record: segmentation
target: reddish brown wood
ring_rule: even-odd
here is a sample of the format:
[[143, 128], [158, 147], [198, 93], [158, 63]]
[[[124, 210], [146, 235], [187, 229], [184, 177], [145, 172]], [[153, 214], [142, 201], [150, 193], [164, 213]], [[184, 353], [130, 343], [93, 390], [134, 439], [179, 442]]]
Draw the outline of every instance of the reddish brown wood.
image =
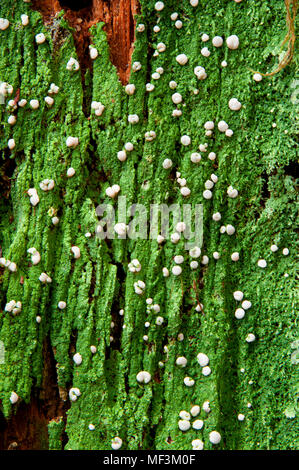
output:
[[[111, 62], [116, 66], [121, 82], [126, 84], [129, 78], [130, 70], [131, 56], [133, 51], [135, 36], [135, 21], [134, 17], [139, 11], [139, 4], [138, 0], [92, 0], [92, 6], [75, 11], [64, 6], [65, 17], [71, 26], [75, 29], [74, 38], [78, 56], [83, 71], [90, 66], [89, 52], [88, 48], [90, 41], [89, 28], [96, 23], [103, 21], [105, 24], [104, 30], [106, 31], [109, 45]], [[59, 0], [33, 0], [33, 8], [39, 11], [43, 16], [45, 24], [51, 25], [56, 15], [62, 9]]]

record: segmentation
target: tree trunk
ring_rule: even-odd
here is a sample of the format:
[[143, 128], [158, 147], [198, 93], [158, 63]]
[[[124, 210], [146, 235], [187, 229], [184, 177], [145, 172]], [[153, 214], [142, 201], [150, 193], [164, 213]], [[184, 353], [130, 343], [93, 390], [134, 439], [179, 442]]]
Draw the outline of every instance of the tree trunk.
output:
[[[0, 226], [0, 348], [0, 449], [110, 449], [118, 436], [124, 449], [193, 449], [201, 439], [205, 449], [298, 449], [298, 331], [296, 324], [295, 267], [296, 231], [295, 141], [298, 81], [294, 80], [295, 61], [271, 77], [253, 74], [274, 71], [291, 41], [280, 48], [287, 31], [286, 8], [284, 1], [201, 0], [194, 8], [189, 1], [167, 1], [162, 11], [156, 11], [154, 0], [24, 1], [1, 0], [0, 77], [2, 91], [0, 145]], [[149, 234], [151, 204], [190, 205], [193, 217], [202, 204], [203, 237], [200, 257], [194, 259], [186, 249], [184, 233], [176, 244], [167, 237], [160, 243]], [[100, 218], [96, 208], [103, 203], [115, 207], [116, 222], [128, 224], [136, 219], [119, 206], [126, 196], [126, 209], [133, 204], [144, 205], [148, 219], [137, 231], [147, 231], [146, 238], [117, 237], [103, 239], [97, 228]], [[190, 421], [179, 416], [182, 410], [189, 413], [194, 404], [201, 408], [188, 430], [179, 429]], [[237, 34], [240, 46], [233, 50], [226, 45], [226, 38]], [[210, 361], [205, 369], [198, 363], [197, 354], [206, 353]], [[214, 47], [212, 38], [222, 36], [224, 45]], [[212, 443], [214, 430], [222, 436], [219, 444]], [[135, 84], [135, 93], [127, 94], [125, 84]], [[170, 235], [178, 231], [174, 220], [170, 220]], [[203, 420], [202, 429], [193, 428], [194, 420]], [[236, 291], [244, 292], [243, 301], [233, 298]], [[179, 357], [188, 359], [184, 368], [176, 363]], [[21, 23], [21, 15], [28, 15], [29, 24]], [[233, 133], [223, 132], [226, 122]], [[129, 141], [133, 146], [120, 155]], [[155, 85], [152, 91], [145, 89], [148, 83]], [[119, 184], [118, 195], [110, 188]]]

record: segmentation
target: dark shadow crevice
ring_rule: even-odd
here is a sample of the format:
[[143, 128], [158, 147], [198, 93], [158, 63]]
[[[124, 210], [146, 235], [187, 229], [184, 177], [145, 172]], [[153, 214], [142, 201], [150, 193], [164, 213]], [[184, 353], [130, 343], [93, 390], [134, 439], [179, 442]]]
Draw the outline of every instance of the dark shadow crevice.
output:
[[[44, 450], [48, 449], [48, 424], [50, 420], [61, 418], [66, 422], [66, 413], [69, 405], [60, 398], [57, 382], [56, 364], [50, 343], [50, 339], [47, 337], [44, 342], [43, 349], [43, 356], [44, 360], [43, 371], [43, 378], [41, 387], [33, 389], [29, 403], [21, 402], [15, 406], [14, 412], [9, 419], [5, 419], [0, 411], [0, 450]], [[62, 444], [65, 445], [66, 441], [66, 435], [63, 431], [62, 438]]]

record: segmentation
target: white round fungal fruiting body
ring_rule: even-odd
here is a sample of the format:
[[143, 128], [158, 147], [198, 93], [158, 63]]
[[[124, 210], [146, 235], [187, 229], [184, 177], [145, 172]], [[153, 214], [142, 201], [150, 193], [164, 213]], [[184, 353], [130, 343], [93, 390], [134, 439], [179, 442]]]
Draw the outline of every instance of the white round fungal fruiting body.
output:
[[237, 252], [233, 252], [235, 253], [232, 253], [231, 257], [232, 261], [237, 262], [239, 259], [239, 253]]
[[133, 115], [128, 115], [128, 122], [131, 124], [137, 124], [139, 121], [139, 116], [136, 114], [131, 114]]
[[209, 439], [212, 444], [219, 444], [221, 440], [221, 436], [220, 433], [216, 431], [212, 431], [209, 435]]
[[190, 157], [190, 160], [194, 163], [199, 163], [201, 161], [201, 157], [200, 153], [194, 152], [193, 152]]
[[196, 417], [200, 412], [200, 407], [201, 406], [195, 405], [191, 408], [190, 412], [193, 417]]
[[122, 439], [119, 437], [117, 436], [112, 439], [111, 446], [113, 450], [117, 450], [121, 448], [122, 444]]
[[235, 317], [238, 319], [243, 319], [245, 315], [245, 310], [242, 308], [237, 308], [235, 312]]
[[41, 44], [45, 42], [46, 38], [44, 34], [42, 33], [40, 33], [35, 36], [35, 40], [37, 44]]
[[75, 387], [74, 387], [69, 390], [69, 397], [71, 401], [76, 401], [77, 399], [81, 394], [80, 389]]
[[211, 374], [211, 370], [209, 366], [205, 366], [207, 367], [203, 367], [202, 372], [203, 375], [205, 376], [209, 376]]
[[230, 35], [226, 40], [227, 47], [232, 50], [234, 50], [238, 48], [239, 46], [239, 40], [238, 36], [234, 35]]
[[119, 161], [124, 162], [127, 158], [126, 152], [123, 150], [122, 150], [117, 153], [117, 157]]
[[16, 116], [12, 115], [10, 117], [9, 115], [8, 121], [7, 119], [8, 124], [13, 125], [16, 123]]
[[64, 301], [59, 301], [58, 304], [58, 308], [62, 310], [66, 308], [66, 302]]
[[246, 300], [245, 299], [242, 303], [242, 307], [245, 311], [246, 310], [250, 309], [252, 305], [250, 301]]
[[185, 367], [187, 364], [187, 359], [183, 356], [181, 356], [177, 358], [176, 361], [176, 365], [180, 366], [181, 367]]
[[245, 417], [245, 415], [240, 413], [239, 415], [238, 413], [238, 420], [240, 421], [244, 421]]
[[164, 169], [168, 169], [171, 168], [173, 163], [171, 159], [166, 159], [164, 160], [162, 165]]
[[67, 177], [70, 178], [74, 176], [76, 171], [75, 170], [74, 168], [70, 167], [69, 169], [68, 167], [67, 173]]
[[212, 39], [212, 43], [214, 47], [221, 47], [223, 44], [223, 38], [220, 36], [216, 36]]
[[71, 249], [72, 253], [74, 254], [74, 258], [76, 259], [80, 258], [81, 254], [80, 253], [80, 248], [76, 246], [72, 246]]
[[260, 268], [266, 268], [267, 264], [266, 260], [262, 259], [259, 259], [257, 263]]
[[201, 49], [201, 54], [205, 57], [209, 57], [211, 53], [207, 47], [205, 47]]
[[247, 343], [249, 343], [254, 342], [256, 338], [254, 334], [250, 333], [249, 333], [246, 338], [247, 339], [245, 339]]
[[32, 109], [38, 109], [39, 107], [39, 101], [35, 99], [31, 99], [33, 100], [30, 100], [29, 104]]
[[16, 144], [15, 145], [15, 140], [13, 139], [9, 139], [8, 143], [8, 147], [11, 151], [12, 150], [14, 149]]
[[14, 404], [18, 401], [19, 397], [16, 392], [13, 391], [10, 396], [10, 401], [13, 405]]
[[78, 137], [74, 137], [71, 136], [67, 137], [66, 142], [67, 147], [70, 147], [75, 148], [78, 144], [79, 142]]
[[244, 295], [242, 291], [235, 291], [233, 294], [234, 299], [238, 301], [242, 301]]
[[7, 29], [8, 28], [10, 23], [8, 19], [2, 18], [0, 18], [0, 30], [2, 30], [2, 31]]
[[195, 430], [199, 430], [203, 428], [204, 423], [203, 420], [199, 419], [198, 419], [194, 421], [192, 425], [192, 426]]
[[210, 405], [209, 401], [205, 401], [202, 406], [202, 409], [207, 413], [208, 413], [212, 410], [210, 410], [210, 406], [208, 405]]
[[182, 420], [186, 420], [190, 421], [191, 418], [190, 413], [184, 410], [182, 410], [179, 414], [179, 415]]
[[206, 354], [202, 353], [199, 353], [197, 356], [197, 360], [200, 366], [203, 367], [207, 366], [209, 363], [209, 358]]
[[191, 425], [189, 420], [179, 420], [178, 425], [179, 429], [182, 431], [186, 431], [190, 429]]
[[178, 104], [182, 102], [182, 97], [180, 93], [174, 93], [172, 96], [172, 100], [174, 104]]
[[203, 450], [204, 446], [204, 444], [202, 440], [198, 439], [193, 439], [191, 445], [192, 443], [192, 449], [195, 450]]
[[188, 377], [185, 377], [184, 380], [184, 384], [189, 387], [193, 386], [195, 382], [192, 378]]
[[260, 73], [256, 73], [253, 75], [253, 79], [257, 82], [260, 82], [263, 78], [261, 74]]
[[239, 99], [233, 98], [230, 99], [228, 104], [230, 109], [234, 111], [236, 111], [240, 110], [242, 105], [241, 104], [238, 100]]
[[203, 190], [203, 195], [204, 199], [207, 199], [208, 200], [212, 198], [212, 192], [209, 190], [205, 190], [204, 192]]
[[73, 357], [73, 361], [74, 361], [76, 365], [80, 365], [82, 362], [82, 357], [80, 353], [76, 353]]
[[182, 268], [179, 266], [173, 266], [172, 270], [172, 274], [176, 276], [179, 276], [182, 272]]
[[180, 191], [183, 196], [186, 197], [190, 195], [191, 191], [188, 187], [185, 186], [181, 188]]
[[188, 57], [184, 54], [180, 54], [176, 57], [176, 61], [181, 65], [185, 65], [188, 61]]
[[204, 67], [198, 66], [194, 68], [194, 73], [197, 77], [198, 79], [203, 80], [207, 78], [207, 74]]
[[278, 246], [274, 244], [272, 245], [271, 245], [270, 249], [273, 253], [274, 252], [278, 251]]
[[212, 215], [212, 219], [215, 221], [220, 221], [221, 219], [221, 214], [218, 212], [217, 212]]
[[159, 1], [155, 3], [155, 10], [158, 11], [162, 11], [164, 8], [164, 3], [161, 1]]
[[133, 95], [135, 92], [136, 88], [134, 84], [128, 84], [127, 86], [126, 84], [125, 91], [128, 95]]
[[141, 371], [136, 375], [136, 379], [139, 383], [143, 383], [146, 384], [150, 382], [151, 378], [151, 374], [149, 372], [145, 371]]
[[91, 46], [90, 49], [90, 57], [93, 61], [94, 60], [98, 57], [98, 52], [96, 48]]
[[226, 227], [226, 233], [229, 235], [233, 235], [235, 232], [235, 228], [231, 225], [229, 223]]
[[221, 120], [220, 122], [219, 120], [218, 127], [218, 128], [220, 132], [224, 132], [228, 129], [228, 125], [225, 121]]
[[181, 141], [182, 145], [187, 146], [191, 144], [191, 139], [188, 135], [184, 135], [181, 137]]

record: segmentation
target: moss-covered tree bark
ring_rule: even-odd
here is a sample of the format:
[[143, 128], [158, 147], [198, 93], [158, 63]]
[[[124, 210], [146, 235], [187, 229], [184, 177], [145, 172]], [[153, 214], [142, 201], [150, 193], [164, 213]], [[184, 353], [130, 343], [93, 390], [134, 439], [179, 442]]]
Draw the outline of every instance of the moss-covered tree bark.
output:
[[[22, 0], [1, 0], [0, 78], [4, 101], [1, 105], [0, 158], [0, 257], [0, 338], [5, 354], [0, 363], [0, 448], [111, 449], [111, 442], [117, 435], [122, 441], [122, 449], [192, 449], [192, 440], [201, 439], [205, 449], [298, 449], [298, 325], [295, 294], [296, 192], [294, 175], [297, 98], [296, 59], [279, 73], [255, 82], [252, 71], [272, 72], [284, 55], [281, 44], [287, 32], [284, 0], [268, 1], [201, 0], [195, 8], [187, 1], [167, 1], [162, 11], [155, 11], [155, 0], [130, 2], [130, 33], [124, 43], [125, 64], [112, 52], [114, 31], [101, 22], [100, 0], [93, 0], [87, 19], [71, 12], [65, 7], [70, 23], [63, 16], [59, 0], [29, 3]], [[151, 203], [203, 204], [203, 243], [197, 269], [190, 269], [191, 259], [182, 239], [178, 242], [136, 239], [101, 240], [95, 233], [98, 222], [96, 207], [102, 203], [112, 203], [117, 210], [118, 198], [108, 198], [106, 188], [119, 184], [119, 196], [126, 196], [128, 205], [139, 202], [149, 209]], [[180, 411], [189, 411], [194, 404], [202, 408], [196, 419], [204, 420], [202, 429], [179, 430]], [[233, 292], [242, 291], [251, 304], [243, 319], [236, 319], [235, 310], [243, 303], [234, 299]], [[196, 355], [201, 352], [209, 356], [210, 375], [204, 376]], [[213, 174], [218, 177], [209, 200], [204, 198], [205, 183]], [[174, 255], [183, 255], [182, 275], [173, 276]], [[191, 192], [186, 198], [181, 194], [176, 172], [180, 172]], [[134, 146], [123, 163], [116, 156], [128, 141]], [[142, 369], [152, 374], [149, 384], [138, 384], [136, 376]], [[229, 50], [225, 41], [231, 35], [239, 36], [239, 48]], [[228, 137], [217, 129], [219, 121], [227, 122], [234, 135]], [[243, 105], [239, 111], [231, 111], [227, 102], [234, 97]], [[101, 115], [96, 115], [90, 104], [96, 100], [106, 107]], [[39, 184], [47, 178], [55, 182], [54, 189], [45, 192]], [[213, 446], [208, 437], [213, 430], [221, 434], [221, 443]], [[196, 66], [203, 66], [208, 77], [200, 81], [193, 71]], [[133, 273], [127, 268], [132, 259], [139, 259], [141, 271]], [[139, 280], [145, 283], [144, 293], [138, 296], [133, 285]], [[70, 58], [78, 59], [80, 70], [67, 70]], [[126, 81], [135, 85], [135, 93], [129, 96], [123, 87]], [[159, 314], [147, 306], [148, 297], [161, 307]], [[211, 136], [206, 136], [205, 122], [216, 122]], [[76, 148], [65, 145], [69, 135], [79, 139]], [[34, 207], [28, 189], [35, 188], [39, 201]], [[141, 70], [134, 71], [127, 66], [132, 51], [131, 63], [140, 62]], [[40, 252], [40, 261], [34, 265], [30, 247]], [[71, 388], [81, 391], [75, 402], [68, 399]], [[88, 58], [90, 43], [99, 53], [93, 61]], [[185, 53], [189, 62], [180, 66], [175, 57]], [[85, 26], [91, 26], [90, 36], [77, 37]], [[211, 43], [216, 35], [225, 40], [220, 48]], [[186, 368], [175, 364], [179, 356], [187, 357]], [[193, 164], [190, 154], [201, 152], [201, 161]], [[137, 114], [140, 122], [130, 125], [127, 116]], [[227, 196], [229, 185], [238, 191], [237, 198]], [[11, 312], [7, 304], [13, 300], [22, 304]], [[171, 96], [177, 92], [183, 101], [175, 106]], [[235, 234], [222, 233], [227, 224], [235, 227]], [[191, 137], [191, 145], [181, 145], [183, 134]], [[172, 167], [167, 170], [162, 165], [166, 158], [172, 159]], [[40, 282], [41, 273], [46, 273], [53, 282]], [[79, 366], [72, 359], [76, 352], [83, 357]], [[151, 130], [157, 135], [151, 142], [144, 137]], [[185, 386], [184, 377], [192, 377], [194, 386]], [[75, 258], [71, 247], [80, 247], [80, 257]], [[44, 33], [45, 41], [37, 44], [36, 34]], [[48, 92], [52, 83], [59, 87], [58, 93]], [[210, 56], [201, 55], [202, 47], [209, 47]], [[164, 318], [163, 325], [156, 325], [157, 315]], [[22, 24], [21, 15], [28, 15], [28, 24]], [[73, 177], [67, 177], [68, 168], [75, 168]], [[232, 261], [232, 253], [239, 253], [239, 261]], [[247, 343], [249, 333], [255, 335], [255, 341]], [[201, 406], [209, 400], [209, 414]], [[257, 264], [262, 259], [268, 264], [264, 269]], [[220, 211], [221, 222], [211, 216]], [[176, 90], [170, 88], [169, 81], [176, 81]], [[154, 85], [152, 92], [146, 89], [147, 82]], [[204, 33], [210, 36], [206, 43], [201, 40]], [[49, 5], [48, 17], [41, 5]], [[152, 75], [160, 67], [160, 79]], [[163, 275], [163, 266], [169, 270], [169, 277]], [[276, 244], [279, 251], [272, 252], [270, 246]], [[203, 255], [208, 257], [208, 263], [201, 264]], [[65, 302], [65, 309], [58, 308], [58, 302]], [[181, 115], [172, 115], [175, 109], [182, 110]]]

